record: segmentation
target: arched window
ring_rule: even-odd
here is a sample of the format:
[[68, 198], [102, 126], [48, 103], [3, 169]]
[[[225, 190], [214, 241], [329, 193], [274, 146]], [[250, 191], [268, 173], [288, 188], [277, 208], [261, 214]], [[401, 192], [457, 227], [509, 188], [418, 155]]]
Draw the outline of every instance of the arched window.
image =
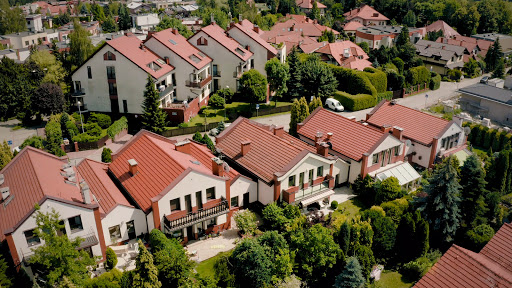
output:
[[110, 51], [107, 51], [103, 56], [105, 61], [106, 60], [115, 61], [116, 59], [116, 58], [115, 54]]

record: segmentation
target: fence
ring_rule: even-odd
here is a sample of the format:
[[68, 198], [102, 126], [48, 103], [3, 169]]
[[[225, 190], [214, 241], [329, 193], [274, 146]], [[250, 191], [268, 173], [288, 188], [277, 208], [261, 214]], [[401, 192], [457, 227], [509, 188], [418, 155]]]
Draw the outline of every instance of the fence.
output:
[[403, 98], [416, 94], [427, 91], [429, 90], [428, 85], [428, 83], [423, 83], [425, 84], [412, 85], [414, 86], [407, 87], [403, 89]]
[[[112, 139], [110, 139], [108, 135], [105, 135], [105, 136], [99, 139], [98, 141], [94, 142], [77, 142], [76, 144], [70, 141], [71, 142], [67, 145], [62, 144], [62, 146], [61, 146], [66, 153], [71, 152], [73, 152], [85, 150], [89, 150], [98, 149], [103, 147], [112, 143]], [[127, 134], [127, 129], [124, 129], [114, 136], [114, 141], [119, 139]]]

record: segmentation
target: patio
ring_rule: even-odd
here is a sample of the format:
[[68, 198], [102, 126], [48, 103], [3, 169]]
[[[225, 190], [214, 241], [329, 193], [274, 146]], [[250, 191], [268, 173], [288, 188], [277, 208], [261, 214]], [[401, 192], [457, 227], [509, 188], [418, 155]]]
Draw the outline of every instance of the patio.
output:
[[[136, 239], [132, 239], [127, 244], [123, 245], [113, 246], [109, 246], [116, 254], [118, 262], [115, 267], [121, 271], [130, 271], [135, 269], [135, 260], [138, 254], [139, 249], [138, 244]], [[92, 278], [97, 277], [106, 272], [107, 272], [104, 266], [104, 262], [98, 264], [97, 270], [92, 271]]]
[[326, 215], [333, 211], [330, 207], [330, 205], [333, 201], [337, 201], [339, 204], [349, 200], [352, 198], [356, 197], [358, 195], [353, 194], [353, 190], [350, 187], [346, 186], [345, 186], [333, 189], [335, 193], [335, 194], [331, 195], [329, 204], [322, 207], [321, 207], [320, 211], [321, 211]]

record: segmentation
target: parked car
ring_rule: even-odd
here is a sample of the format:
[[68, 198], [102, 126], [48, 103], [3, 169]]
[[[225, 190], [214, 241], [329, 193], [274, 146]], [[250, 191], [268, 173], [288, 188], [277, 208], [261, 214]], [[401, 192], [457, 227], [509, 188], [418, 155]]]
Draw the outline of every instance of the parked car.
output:
[[345, 111], [344, 110], [344, 108], [339, 101], [333, 98], [328, 98], [325, 103], [325, 106], [334, 111], [339, 112]]
[[480, 83], [485, 84], [487, 84], [489, 79], [489, 77], [488, 76], [484, 76], [480, 81]]

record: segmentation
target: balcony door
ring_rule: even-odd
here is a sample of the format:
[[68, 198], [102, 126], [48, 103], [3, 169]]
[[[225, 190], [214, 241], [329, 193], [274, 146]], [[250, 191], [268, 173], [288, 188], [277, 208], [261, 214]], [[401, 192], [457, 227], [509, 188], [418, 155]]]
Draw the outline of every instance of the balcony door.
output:
[[201, 195], [201, 191], [197, 191], [199, 192], [196, 192], [196, 201], [198, 209], [202, 209], [203, 207], [202, 199]]
[[187, 212], [188, 213], [192, 211], [191, 195], [186, 195], [185, 198], [185, 204]]
[[131, 240], [136, 238], [135, 226], [134, 225], [134, 220], [133, 220], [126, 223], [127, 228], [128, 238]]
[[304, 187], [304, 172], [301, 172], [299, 175], [299, 183], [300, 189], [303, 189]]

